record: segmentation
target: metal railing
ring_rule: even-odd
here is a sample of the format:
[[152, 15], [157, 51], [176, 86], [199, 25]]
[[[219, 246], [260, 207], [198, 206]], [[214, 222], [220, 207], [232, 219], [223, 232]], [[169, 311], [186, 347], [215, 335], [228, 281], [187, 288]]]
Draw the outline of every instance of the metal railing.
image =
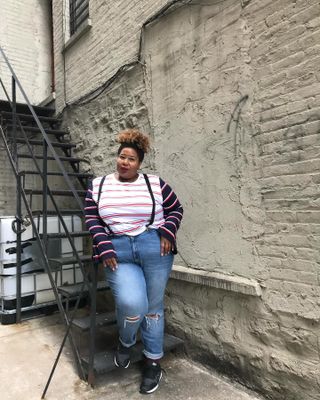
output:
[[[44, 397], [67, 338], [70, 338], [71, 347], [76, 359], [79, 375], [82, 379], [86, 380], [79, 353], [74, 341], [71, 331], [71, 325], [79, 304], [83, 291], [87, 288], [90, 296], [91, 304], [91, 315], [92, 319], [91, 334], [94, 338], [95, 333], [96, 285], [96, 266], [92, 270], [92, 282], [87, 278], [90, 271], [86, 271], [66, 224], [48, 184], [47, 176], [48, 166], [48, 153], [50, 153], [58, 166], [65, 182], [69, 188], [79, 208], [83, 212], [83, 204], [63, 164], [50, 141], [47, 134], [27, 96], [8, 59], [2, 48], [0, 46], [0, 59], [2, 57], [11, 74], [11, 99], [0, 75], [0, 83], [6, 98], [11, 107], [12, 117], [12, 135], [10, 139], [11, 149], [8, 144], [8, 139], [0, 124], [0, 134], [4, 143], [4, 147], [16, 179], [17, 195], [16, 217], [17, 253], [17, 288], [16, 292], [17, 298], [16, 321], [20, 323], [21, 317], [21, 265], [22, 243], [21, 239], [23, 218], [22, 213], [22, 204], [26, 208], [40, 251], [44, 267], [49, 279], [59, 309], [67, 328], [63, 341], [42, 397]], [[80, 268], [84, 279], [71, 318], [67, 314], [62, 303], [47, 254], [47, 245], [48, 241], [47, 232], [48, 199], [50, 199]], [[35, 167], [42, 181], [43, 194], [42, 198], [43, 208], [43, 227], [41, 235], [34, 220], [32, 211], [22, 182], [23, 174], [19, 172], [17, 146], [17, 128], [21, 131]], [[16, 89], [18, 88], [40, 132], [43, 142], [43, 160], [42, 171], [23, 126], [17, 114]], [[93, 381], [93, 367], [94, 341], [90, 341], [90, 353], [88, 382]]]

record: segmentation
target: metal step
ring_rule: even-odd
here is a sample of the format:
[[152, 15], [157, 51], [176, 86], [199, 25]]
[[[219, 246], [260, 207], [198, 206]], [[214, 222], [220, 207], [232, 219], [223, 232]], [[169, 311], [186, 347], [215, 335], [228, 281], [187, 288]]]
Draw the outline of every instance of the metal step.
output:
[[[114, 351], [106, 351], [95, 354], [94, 359], [94, 370], [96, 374], [102, 374], [112, 370], [116, 368], [114, 364]], [[167, 352], [172, 350], [178, 347], [183, 345], [183, 341], [176, 337], [165, 333], [164, 340], [164, 351]], [[143, 344], [140, 342], [133, 347], [130, 359], [132, 363], [137, 362], [143, 359], [143, 355], [142, 352], [143, 348]], [[82, 357], [82, 361], [84, 369], [88, 372], [89, 358], [88, 360], [88, 356]]]
[[[67, 172], [67, 175], [79, 178], [87, 178], [89, 179], [94, 177], [94, 175], [90, 173], [85, 173], [71, 172]], [[34, 170], [23, 170], [19, 172], [21, 173], [19, 174], [30, 175], [39, 175], [38, 171]], [[46, 175], [55, 176], [63, 176], [62, 172], [56, 171], [50, 171], [46, 173], [48, 174]]]
[[[69, 135], [69, 132], [63, 130], [55, 129], [50, 129], [44, 128], [46, 134], [58, 136], [60, 137], [65, 135]], [[24, 132], [29, 133], [27, 132], [33, 133], [37, 133], [41, 134], [41, 132], [39, 128], [37, 127], [27, 126], [23, 126], [23, 128]], [[12, 129], [13, 127], [13, 126], [9, 124], [5, 127], [8, 129]], [[17, 124], [17, 131], [21, 130], [19, 124]]]
[[[53, 147], [60, 148], [69, 149], [76, 148], [76, 145], [72, 143], [50, 142]], [[39, 140], [29, 139], [28, 141], [30, 145], [43, 146], [44, 143], [43, 140]], [[27, 143], [26, 139], [22, 138], [17, 138], [16, 141], [17, 143], [26, 144], [28, 144]]]
[[[39, 120], [43, 123], [54, 124], [59, 124], [59, 126], [62, 122], [62, 119], [60, 119], [53, 117], [42, 116], [38, 116]], [[33, 116], [34, 115], [30, 114], [17, 113], [16, 115], [19, 120], [22, 121], [35, 121]], [[0, 113], [3, 119], [8, 121], [12, 120], [12, 112], [5, 111], [1, 111]]]
[[[82, 283], [78, 283], [78, 284], [62, 286], [58, 287], [58, 291], [62, 296], [67, 298], [76, 297], [80, 295], [83, 284]], [[97, 284], [97, 291], [101, 291], [110, 289], [109, 288], [109, 286], [106, 281], [99, 281]], [[88, 294], [88, 289], [85, 287], [82, 293], [83, 296]]]
[[[62, 257], [58, 258], [50, 258], [49, 261], [52, 262], [58, 263], [61, 265], [66, 265], [75, 264], [78, 262], [76, 257]], [[80, 255], [79, 257], [82, 262], [90, 261], [92, 260], [92, 256], [90, 255]]]
[[[53, 115], [55, 110], [51, 108], [46, 107], [34, 106], [33, 104], [33, 108], [37, 116], [51, 116]], [[23, 103], [16, 103], [16, 109], [18, 113], [31, 114], [30, 110], [27, 104]], [[0, 100], [0, 110], [9, 112], [12, 111], [11, 106], [9, 102], [4, 100]]]
[[[63, 215], [78, 215], [82, 216], [83, 215], [83, 211], [79, 209], [59, 209], [60, 214]], [[43, 215], [43, 210], [33, 210], [31, 214], [35, 216], [39, 216]], [[54, 215], [54, 216], [58, 215], [56, 211], [57, 210], [47, 210], [47, 214], [50, 215]]]
[[[89, 236], [90, 234], [90, 232], [88, 231], [80, 231], [76, 232], [69, 232], [70, 237], [82, 237]], [[48, 233], [47, 236], [48, 239], [59, 238], [65, 238], [67, 237], [66, 233], [62, 232], [60, 233]], [[39, 236], [42, 237], [42, 235]]]
[[[108, 313], [104, 313], [98, 314], [96, 316], [96, 326], [97, 328], [101, 328], [115, 323], [116, 321], [116, 317], [114, 312], [106, 312]], [[72, 325], [83, 332], [89, 331], [90, 327], [90, 315], [82, 318], [76, 318], [72, 321]]]
[[[53, 195], [60, 196], [73, 196], [73, 192], [70, 190], [51, 190], [51, 194]], [[39, 189], [25, 189], [25, 193], [28, 195], [42, 195], [43, 193], [43, 191]], [[79, 196], [83, 196], [84, 197], [86, 193], [86, 190], [76, 190]]]
[[[67, 161], [71, 163], [77, 163], [84, 162], [89, 163], [89, 161], [88, 160], [74, 157], [65, 157], [59, 156], [59, 159], [62, 161]], [[21, 158], [33, 159], [31, 158], [33, 158], [31, 154], [27, 154], [19, 153], [16, 155]], [[43, 156], [41, 155], [35, 155], [34, 157], [37, 159], [43, 159]], [[55, 158], [53, 156], [49, 156], [45, 158], [48, 160], [55, 160]]]

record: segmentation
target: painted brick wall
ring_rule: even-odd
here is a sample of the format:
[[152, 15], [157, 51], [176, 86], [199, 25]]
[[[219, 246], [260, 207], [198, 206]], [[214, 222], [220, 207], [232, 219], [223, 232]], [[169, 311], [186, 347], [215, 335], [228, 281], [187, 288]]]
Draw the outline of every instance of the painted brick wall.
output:
[[[65, 123], [71, 127], [78, 146], [78, 153], [90, 158], [93, 171], [98, 174], [111, 171], [115, 149], [114, 136], [117, 130], [127, 126], [137, 125], [150, 130], [155, 144], [154, 169], [170, 182], [179, 194], [186, 209], [185, 220], [179, 233], [179, 249], [186, 266], [249, 278], [259, 282], [263, 296], [255, 297], [172, 280], [167, 294], [169, 328], [185, 339], [190, 353], [266, 394], [274, 400], [315, 400], [319, 398], [319, 341], [320, 337], [319, 278], [320, 204], [319, 170], [320, 96], [319, 70], [320, 6], [318, 0], [253, 0], [197, 1], [174, 10], [147, 27], [142, 48], [142, 65], [125, 74], [93, 102], [81, 107], [71, 106], [65, 111]], [[65, 89], [62, 81], [57, 91], [59, 109], [63, 108], [65, 101], [72, 102], [107, 80], [120, 67], [137, 56], [140, 28], [144, 21], [161, 7], [165, 2], [118, 2], [107, 5], [103, 1], [89, 3], [93, 27], [65, 53], [65, 65], [61, 60], [56, 63], [57, 76], [66, 76]], [[56, 56], [58, 60], [63, 45], [60, 2], [54, 1]]]
[[[20, 0], [12, 1], [0, 0], [0, 45], [4, 50], [15, 71], [15, 72], [32, 104], [38, 104], [47, 98], [51, 93], [51, 38], [50, 2], [46, 0]], [[0, 75], [5, 77], [5, 83], [10, 84], [10, 75], [3, 61], [0, 59]], [[18, 93], [17, 97], [20, 102], [22, 100], [22, 96]], [[4, 98], [4, 94], [0, 90], [0, 98]]]
[[[44, 0], [18, 0], [12, 1], [0, 0], [0, 45], [4, 50], [31, 103], [38, 104], [47, 98], [51, 93], [51, 32], [50, 1]], [[15, 215], [15, 209], [16, 188], [15, 181], [8, 158], [4, 150], [0, 151], [0, 162], [2, 167], [0, 173], [0, 185], [2, 189], [0, 196], [0, 211], [1, 215]], [[0, 76], [7, 88], [8, 93], [11, 97], [11, 75], [7, 67], [0, 56]], [[25, 102], [21, 94], [17, 88], [17, 101]], [[0, 89], [0, 99], [6, 99], [4, 92]], [[33, 185], [40, 184], [34, 180]]]
[[55, 57], [56, 61], [56, 77], [57, 111], [61, 110], [65, 103], [70, 103], [94, 89], [98, 87], [114, 74], [120, 66], [136, 59], [139, 44], [141, 27], [144, 22], [168, 2], [167, 0], [157, 0], [153, 1], [143, 0], [126, 1], [120, 0], [110, 3], [103, 1], [89, 1], [89, 10], [92, 28], [70, 47], [65, 52], [61, 53], [64, 47], [65, 39], [68, 35], [68, 27], [64, 22], [64, 13], [63, 2], [59, 0], [53, 0]]

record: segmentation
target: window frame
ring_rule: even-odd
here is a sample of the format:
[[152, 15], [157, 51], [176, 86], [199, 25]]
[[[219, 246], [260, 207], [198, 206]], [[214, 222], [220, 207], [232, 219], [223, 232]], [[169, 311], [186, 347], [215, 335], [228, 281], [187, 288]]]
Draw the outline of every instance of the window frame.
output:
[[80, 31], [84, 23], [89, 20], [89, 0], [69, 0], [69, 28], [70, 38], [78, 32]]

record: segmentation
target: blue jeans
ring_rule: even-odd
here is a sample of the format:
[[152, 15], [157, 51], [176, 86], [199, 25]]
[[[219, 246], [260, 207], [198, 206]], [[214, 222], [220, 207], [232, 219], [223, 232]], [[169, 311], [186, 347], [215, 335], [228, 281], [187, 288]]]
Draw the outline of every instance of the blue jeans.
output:
[[115, 299], [117, 320], [120, 341], [126, 348], [136, 344], [136, 337], [139, 327], [144, 348], [143, 354], [150, 359], [160, 359], [163, 355], [164, 319], [164, 297], [166, 285], [172, 268], [173, 260], [173, 254], [160, 256], [160, 237], [157, 231], [152, 228], [136, 236], [113, 236], [112, 242], [116, 252], [118, 261], [118, 268], [114, 271], [106, 267], [106, 276]]

